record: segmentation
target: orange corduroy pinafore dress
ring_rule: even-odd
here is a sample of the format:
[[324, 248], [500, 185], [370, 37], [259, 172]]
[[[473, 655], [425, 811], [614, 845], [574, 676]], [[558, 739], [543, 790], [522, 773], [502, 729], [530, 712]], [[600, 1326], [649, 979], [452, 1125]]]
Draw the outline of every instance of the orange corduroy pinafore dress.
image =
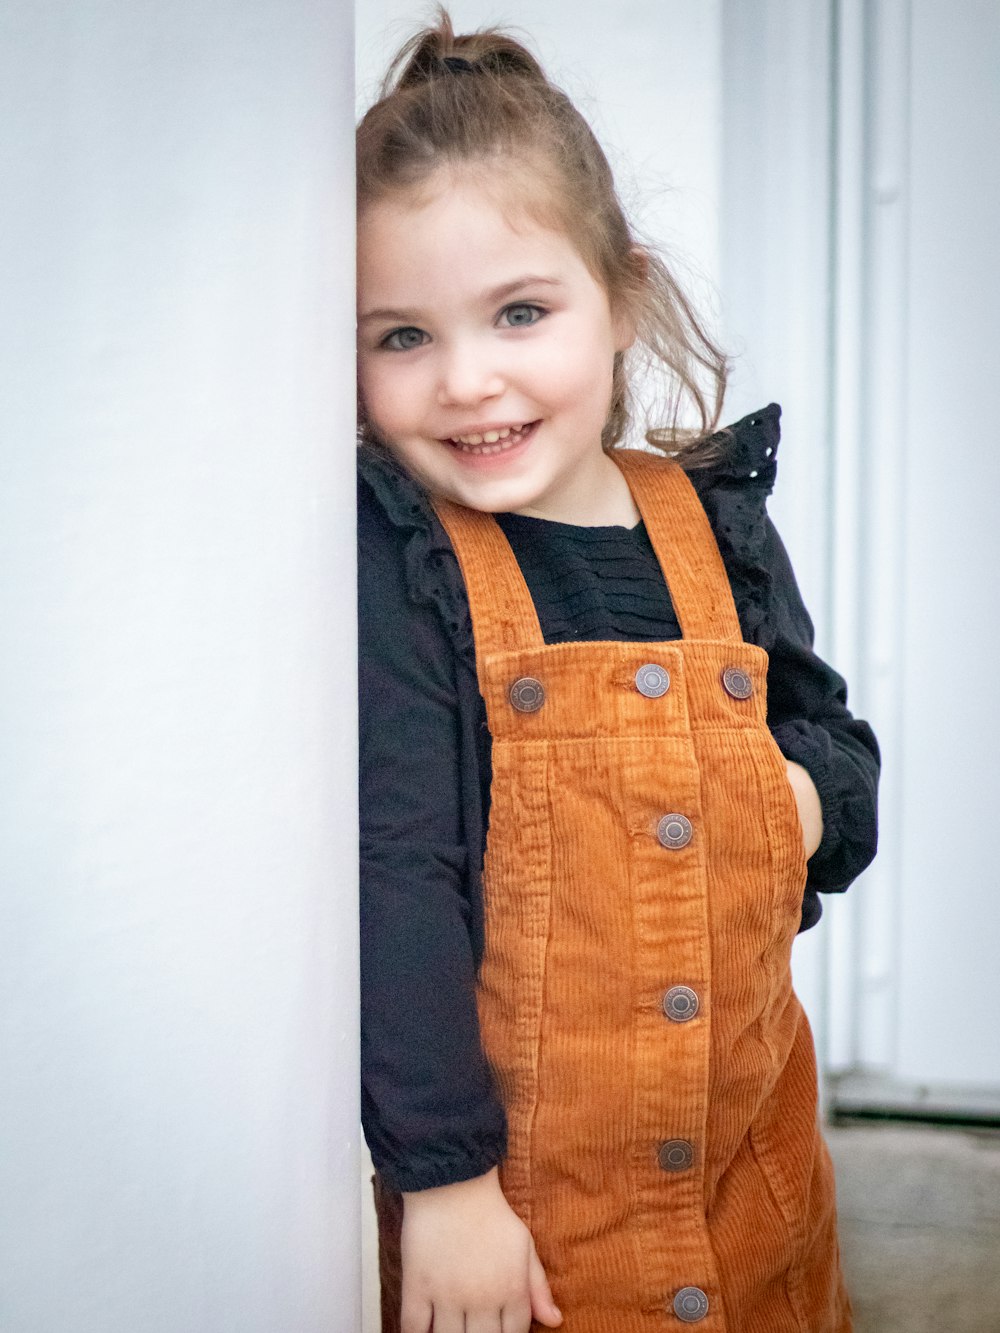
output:
[[[743, 641], [727, 576], [705, 511], [678, 464], [633, 451], [612, 454], [628, 480], [672, 595], [683, 639], [664, 643], [584, 642], [545, 646], [526, 584], [507, 541], [491, 516], [442, 502], [436, 507], [458, 555], [469, 597], [480, 686], [493, 739], [491, 812], [484, 877], [486, 941], [478, 998], [484, 1047], [499, 1079], [509, 1123], [509, 1153], [500, 1170], [505, 1197], [531, 1230], [568, 1333], [663, 1333], [691, 1322], [712, 1333], [849, 1333], [853, 1323], [839, 1268], [832, 1168], [818, 1129], [815, 1055], [808, 1023], [790, 982], [790, 949], [799, 924], [806, 869], [800, 822], [782, 758], [766, 726], [766, 652]], [[399, 1206], [379, 1196], [384, 1329], [399, 1327]]]

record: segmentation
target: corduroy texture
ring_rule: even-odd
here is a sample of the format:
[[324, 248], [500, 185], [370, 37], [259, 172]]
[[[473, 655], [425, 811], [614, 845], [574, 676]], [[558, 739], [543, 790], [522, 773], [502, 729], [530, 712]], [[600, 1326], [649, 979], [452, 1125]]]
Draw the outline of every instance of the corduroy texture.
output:
[[[480, 976], [479, 1009], [485, 1048], [499, 1077], [509, 1120], [510, 1148], [500, 1174], [506, 1198], [530, 1228], [569, 1333], [644, 1333], [681, 1326], [672, 1302], [681, 1288], [700, 1287], [708, 1299], [705, 1333], [848, 1333], [853, 1325], [838, 1263], [832, 1169], [818, 1129], [815, 1059], [808, 1023], [791, 986], [790, 961], [806, 873], [800, 822], [782, 758], [766, 726], [766, 653], [742, 642], [733, 600], [710, 525], [691, 484], [676, 464], [639, 453], [617, 452], [672, 593], [684, 639], [668, 643], [544, 643], [526, 585], [506, 540], [492, 517], [441, 502], [437, 509], [455, 547], [468, 589], [481, 687], [493, 740], [492, 808], [485, 872], [486, 950]], [[384, 1331], [399, 1328], [398, 1203], [380, 1199]], [[663, 997], [671, 986], [690, 987], [699, 997], [696, 1017], [681, 1023], [665, 1016]], [[663, 848], [655, 830], [666, 812], [686, 815], [694, 835], [684, 848]], [[532, 714], [511, 707], [510, 686], [522, 676], [542, 682], [546, 701]], [[657, 1163], [660, 1145], [677, 1138], [693, 1145], [690, 1168], [668, 1173]], [[636, 670], [648, 662], [667, 669], [671, 687], [657, 699], [636, 689]], [[741, 667], [754, 682], [750, 699], [734, 699], [721, 684], [727, 666]]]

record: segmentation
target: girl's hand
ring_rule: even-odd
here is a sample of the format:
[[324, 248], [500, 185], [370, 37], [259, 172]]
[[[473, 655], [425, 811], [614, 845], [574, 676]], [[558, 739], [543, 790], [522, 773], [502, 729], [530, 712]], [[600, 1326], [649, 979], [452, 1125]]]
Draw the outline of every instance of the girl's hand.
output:
[[821, 842], [823, 831], [823, 820], [821, 804], [817, 789], [807, 770], [798, 763], [786, 760], [787, 777], [795, 796], [802, 828], [804, 848], [807, 860], [815, 853]]
[[529, 1232], [503, 1196], [496, 1168], [470, 1181], [405, 1194], [401, 1243], [402, 1265], [402, 1333], [446, 1333], [528, 1333], [532, 1318], [553, 1329], [562, 1322]]

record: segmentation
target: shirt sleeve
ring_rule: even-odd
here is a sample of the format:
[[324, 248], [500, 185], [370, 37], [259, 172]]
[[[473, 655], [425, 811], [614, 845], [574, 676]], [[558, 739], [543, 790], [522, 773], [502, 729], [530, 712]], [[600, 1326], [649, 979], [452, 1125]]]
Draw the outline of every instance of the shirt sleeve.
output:
[[472, 866], [463, 835], [461, 725], [455, 658], [439, 615], [407, 598], [400, 537], [375, 503], [359, 506], [359, 593], [361, 1004], [362, 1121], [375, 1166], [390, 1189], [408, 1192], [482, 1175], [503, 1158], [506, 1146], [505, 1116], [481, 1043], [475, 995], [476, 957], [471, 929], [480, 866]]
[[843, 678], [813, 652], [814, 627], [802, 600], [787, 554], [773, 523], [767, 521], [765, 549], [771, 576], [771, 615], [774, 632], [768, 672], [768, 724], [785, 758], [802, 765], [813, 779], [820, 797], [824, 826], [821, 844], [809, 861], [801, 929], [807, 929], [819, 919], [822, 909], [817, 893], [844, 891], [874, 857], [877, 844], [877, 791], [880, 763], [878, 744], [868, 723], [854, 717], [847, 706], [847, 687]]

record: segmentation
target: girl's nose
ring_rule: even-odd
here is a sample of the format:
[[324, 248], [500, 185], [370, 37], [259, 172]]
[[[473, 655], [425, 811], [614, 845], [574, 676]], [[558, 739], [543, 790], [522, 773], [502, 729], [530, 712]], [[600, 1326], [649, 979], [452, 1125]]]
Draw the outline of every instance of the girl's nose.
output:
[[441, 361], [438, 387], [438, 401], [443, 406], [470, 406], [500, 395], [505, 389], [505, 379], [494, 359], [483, 350], [472, 347], [451, 348]]

